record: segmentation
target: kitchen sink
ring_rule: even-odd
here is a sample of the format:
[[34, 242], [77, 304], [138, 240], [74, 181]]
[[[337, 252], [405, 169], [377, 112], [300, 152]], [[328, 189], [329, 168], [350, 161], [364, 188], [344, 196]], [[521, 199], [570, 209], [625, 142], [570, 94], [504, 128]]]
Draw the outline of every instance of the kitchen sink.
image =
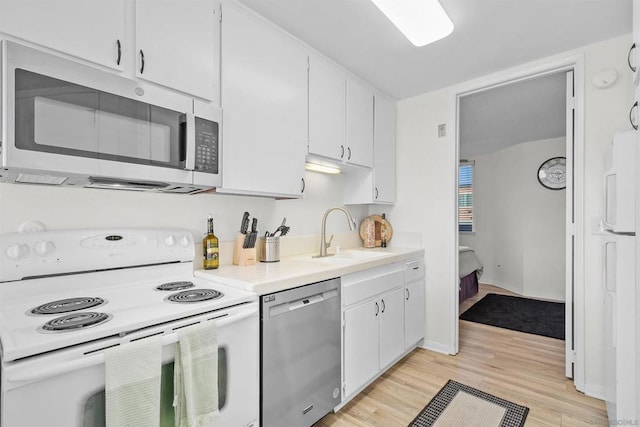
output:
[[364, 261], [384, 257], [389, 255], [389, 253], [383, 252], [363, 250], [343, 250], [338, 254], [325, 257], [316, 257], [316, 255], [306, 255], [293, 258], [301, 261], [305, 261], [323, 264], [343, 264], [354, 263], [360, 261]]

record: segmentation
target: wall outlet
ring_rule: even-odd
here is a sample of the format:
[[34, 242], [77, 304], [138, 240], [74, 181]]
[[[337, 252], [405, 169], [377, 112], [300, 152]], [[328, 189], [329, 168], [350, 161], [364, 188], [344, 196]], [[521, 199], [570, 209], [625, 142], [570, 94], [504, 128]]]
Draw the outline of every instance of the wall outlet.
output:
[[445, 137], [446, 135], [446, 124], [439, 124], [438, 127], [438, 137]]

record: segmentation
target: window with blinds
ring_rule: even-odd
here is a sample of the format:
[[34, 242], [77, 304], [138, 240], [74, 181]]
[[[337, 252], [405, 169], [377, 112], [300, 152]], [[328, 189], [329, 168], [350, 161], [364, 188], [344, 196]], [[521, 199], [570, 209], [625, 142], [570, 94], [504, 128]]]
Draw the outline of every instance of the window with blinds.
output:
[[459, 232], [473, 232], [473, 177], [474, 161], [461, 161], [459, 166], [458, 189], [458, 214]]

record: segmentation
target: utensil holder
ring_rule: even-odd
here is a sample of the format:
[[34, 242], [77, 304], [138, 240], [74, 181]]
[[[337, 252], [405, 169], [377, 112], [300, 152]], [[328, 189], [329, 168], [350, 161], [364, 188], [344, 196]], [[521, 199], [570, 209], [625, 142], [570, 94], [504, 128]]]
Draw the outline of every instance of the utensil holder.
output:
[[260, 258], [260, 262], [280, 262], [280, 236], [266, 237], [268, 236], [260, 236], [259, 238]]
[[246, 235], [238, 232], [234, 247], [234, 251], [232, 263], [235, 265], [243, 266], [252, 265], [256, 265], [256, 250], [255, 246], [251, 248], [243, 248], [244, 243]]

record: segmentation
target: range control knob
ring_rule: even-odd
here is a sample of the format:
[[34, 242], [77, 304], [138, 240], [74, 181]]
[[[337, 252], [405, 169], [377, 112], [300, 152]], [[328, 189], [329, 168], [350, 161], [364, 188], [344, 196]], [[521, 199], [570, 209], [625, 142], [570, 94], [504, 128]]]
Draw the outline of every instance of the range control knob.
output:
[[181, 235], [179, 242], [182, 247], [186, 247], [189, 246], [190, 242], [190, 240], [187, 235], [183, 235], [182, 237]]
[[6, 251], [7, 256], [12, 260], [18, 260], [24, 258], [28, 255], [30, 251], [29, 247], [25, 244], [13, 244], [8, 247]]
[[176, 238], [172, 235], [168, 235], [165, 239], [164, 241], [166, 245], [170, 247], [175, 245], [176, 243]]
[[54, 243], [51, 241], [41, 241], [35, 244], [35, 251], [38, 255], [43, 257], [49, 255], [50, 255], [54, 252], [56, 248]]

